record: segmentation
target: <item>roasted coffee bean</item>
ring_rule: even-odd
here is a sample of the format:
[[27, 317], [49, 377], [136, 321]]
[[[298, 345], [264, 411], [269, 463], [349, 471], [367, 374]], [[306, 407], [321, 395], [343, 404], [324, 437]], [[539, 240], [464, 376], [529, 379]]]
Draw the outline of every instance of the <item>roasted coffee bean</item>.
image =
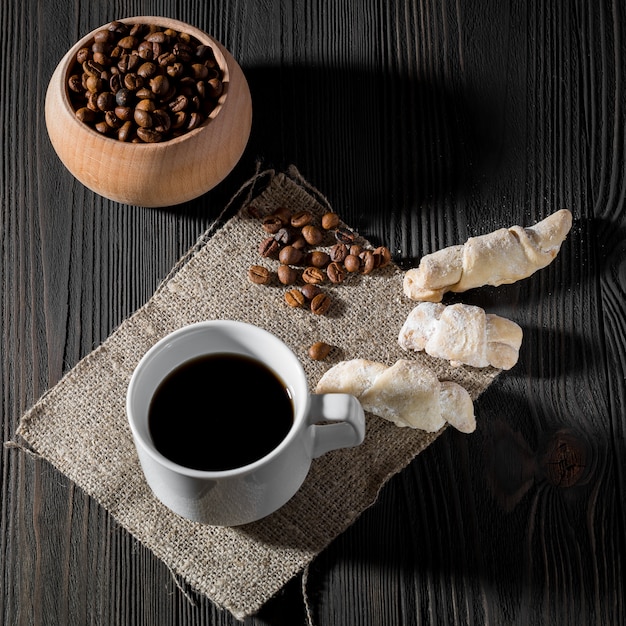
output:
[[309, 357], [314, 360], [323, 360], [328, 356], [331, 351], [332, 347], [325, 342], [321, 341], [317, 341], [309, 347], [308, 352]]
[[152, 112], [153, 122], [153, 129], [163, 134], [167, 134], [171, 127], [171, 119], [165, 110], [161, 109], [157, 109]]
[[144, 83], [144, 79], [140, 76], [134, 72], [130, 72], [125, 75], [123, 81], [124, 85], [126, 88], [134, 91], [140, 89]]
[[166, 66], [166, 71], [167, 75], [171, 78], [179, 78], [184, 72], [184, 66], [181, 62], [176, 62]]
[[258, 265], [254, 265], [249, 268], [248, 273], [248, 277], [250, 281], [255, 284], [264, 285], [270, 282], [271, 276], [270, 272], [267, 268]]
[[297, 281], [298, 275], [298, 271], [294, 268], [288, 265], [281, 264], [278, 268], [277, 273], [278, 278], [282, 285], [293, 285]]
[[289, 306], [296, 308], [301, 307], [305, 304], [305, 300], [304, 296], [300, 290], [296, 289], [292, 289], [285, 294], [285, 300]]
[[132, 136], [134, 129], [132, 122], [126, 120], [119, 129], [117, 135], [118, 140], [123, 141], [128, 141]]
[[325, 252], [321, 250], [314, 250], [307, 254], [306, 261], [307, 265], [319, 268], [325, 268], [329, 264], [330, 260], [330, 256]]
[[194, 129], [198, 127], [203, 123], [204, 119], [202, 115], [194, 111], [189, 114], [187, 122], [184, 128], [189, 131]]
[[[116, 73], [112, 74], [109, 80], [109, 88], [112, 93], [116, 94], [122, 87], [122, 77], [118, 70]], [[118, 68], [113, 68], [116, 69]]]
[[302, 235], [299, 235], [291, 242], [291, 246], [297, 249], [302, 250], [306, 249], [307, 245], [308, 245], [306, 241]]
[[105, 121], [108, 126], [112, 129], [117, 129], [121, 127], [123, 123], [123, 121], [119, 119], [116, 115], [114, 111], [110, 110], [105, 112]]
[[102, 90], [104, 86], [104, 82], [101, 78], [94, 76], [88, 75], [85, 81], [85, 85], [87, 90], [92, 93], [98, 93]]
[[149, 128], [153, 125], [153, 121], [152, 116], [150, 112], [139, 108], [136, 108], [133, 115], [134, 120], [137, 125], [142, 128]]
[[281, 221], [278, 217], [274, 216], [269, 216], [264, 218], [262, 223], [262, 227], [267, 233], [272, 234], [276, 234], [283, 226]]
[[137, 39], [133, 36], [129, 35], [128, 36], [122, 37], [117, 43], [120, 47], [126, 50], [131, 50], [137, 47], [138, 43]]
[[73, 92], [77, 93], [81, 93], [83, 89], [81, 77], [77, 73], [69, 77], [68, 84], [68, 88]]
[[122, 86], [115, 95], [116, 102], [118, 106], [130, 106], [134, 103], [135, 99], [135, 95], [133, 91]]
[[318, 315], [322, 315], [328, 312], [331, 305], [331, 301], [330, 297], [326, 294], [322, 292], [314, 297], [311, 302], [310, 306], [312, 313]]
[[[105, 125], [119, 131], [113, 134], [123, 141], [128, 141], [131, 134], [124, 123], [133, 118], [125, 111], [120, 115], [114, 110], [118, 107], [133, 108], [149, 112], [162, 111], [150, 125], [148, 117], [140, 113], [139, 128], [150, 129], [149, 133], [136, 133], [139, 138], [144, 137], [151, 142], [168, 139], [200, 127], [212, 112], [223, 90], [222, 73], [210, 46], [202, 44], [188, 34], [138, 23], [128, 25], [121, 22], [115, 22], [96, 32], [91, 43], [77, 51], [74, 64], [70, 69], [67, 87], [74, 110], [88, 109], [98, 114], [93, 116], [82, 113], [76, 117], [93, 127], [99, 123], [99, 132], [105, 132]], [[154, 100], [154, 106], [145, 104], [144, 100]], [[133, 131], [133, 141], [137, 141]]]
[[363, 250], [361, 245], [356, 244], [352, 244], [349, 248], [349, 254], [355, 256], [360, 256], [362, 251]]
[[152, 78], [151, 78], [149, 83], [152, 91], [155, 95], [160, 96], [164, 96], [168, 93], [170, 89], [170, 85], [168, 77], [161, 74]]
[[88, 59], [82, 63], [82, 68], [84, 73], [97, 78], [101, 78], [104, 67], [91, 59]]
[[181, 94], [168, 104], [169, 109], [174, 113], [185, 110], [189, 107], [189, 100], [186, 96]]
[[336, 262], [331, 262], [326, 269], [327, 276], [332, 283], [339, 284], [345, 281], [345, 275], [346, 271], [342, 265]]
[[347, 271], [351, 273], [358, 272], [361, 266], [361, 260], [358, 256], [352, 255], [348, 255], [344, 261], [344, 266]]
[[118, 118], [119, 119], [124, 122], [131, 120], [133, 117], [133, 109], [130, 107], [116, 106], [114, 110], [115, 113]]
[[99, 110], [104, 111], [108, 111], [112, 110], [115, 106], [115, 97], [112, 92], [104, 91], [99, 93], [97, 99], [97, 106]]
[[187, 121], [187, 113], [184, 111], [180, 111], [173, 114], [171, 120], [172, 118], [172, 129], [176, 130], [184, 127]]
[[342, 243], [338, 243], [331, 247], [330, 256], [331, 260], [340, 263], [344, 261], [347, 256], [349, 252], [348, 247]]
[[301, 250], [296, 248], [291, 245], [287, 245], [281, 249], [279, 255], [279, 259], [282, 264], [289, 265], [297, 265], [301, 263], [304, 259], [304, 254]]
[[293, 239], [293, 234], [288, 228], [281, 227], [274, 235], [274, 239], [282, 245], [287, 245], [291, 243]]
[[80, 65], [81, 65], [91, 57], [91, 52], [88, 47], [84, 47], [80, 49], [79, 49], [76, 56], [76, 62]]
[[307, 211], [299, 211], [291, 216], [291, 225], [295, 228], [301, 228], [306, 225], [311, 223], [313, 216], [311, 212]]
[[338, 242], [343, 243], [347, 245], [351, 245], [354, 241], [356, 237], [356, 233], [348, 228], [340, 227], [335, 230], [335, 237]]
[[288, 208], [284, 207], [280, 207], [271, 214], [281, 220], [282, 226], [286, 226], [290, 225], [291, 219], [291, 212]]
[[279, 243], [272, 237], [268, 237], [261, 242], [259, 246], [259, 252], [262, 257], [267, 258], [273, 258], [277, 257], [281, 249]]
[[165, 43], [169, 40], [168, 36], [162, 31], [156, 31], [145, 36], [146, 41], [157, 43]]
[[307, 283], [301, 287], [301, 291], [307, 300], [312, 300], [316, 296], [322, 292], [321, 288], [317, 285]]
[[361, 265], [360, 270], [362, 274], [368, 274], [372, 272], [375, 268], [376, 264], [376, 260], [372, 251], [370, 250], [364, 250], [359, 256], [361, 261]]
[[207, 87], [209, 96], [215, 99], [217, 99], [222, 95], [223, 91], [223, 85], [222, 81], [218, 78], [212, 78], [207, 81]]
[[115, 40], [114, 33], [107, 29], [101, 29], [94, 34], [94, 43], [110, 43]]
[[307, 225], [303, 226], [301, 231], [302, 235], [306, 241], [310, 245], [319, 245], [322, 241], [324, 236], [321, 230], [317, 227], [308, 223]]
[[316, 285], [321, 284], [325, 281], [325, 273], [320, 268], [309, 266], [303, 271], [302, 276], [302, 280], [307, 283]]
[[93, 121], [95, 118], [95, 112], [90, 109], [86, 107], [82, 107], [76, 111], [76, 117], [82, 122], [88, 123]]
[[150, 79], [156, 75], [159, 69], [158, 65], [151, 61], [145, 61], [137, 70], [137, 74], [141, 76], [142, 78], [146, 79]]
[[326, 230], [330, 230], [336, 228], [339, 224], [340, 220], [338, 214], [331, 212], [327, 212], [322, 216], [321, 221], [322, 227]]
[[378, 246], [374, 251], [374, 255], [377, 259], [377, 267], [381, 268], [386, 266], [390, 263], [392, 258], [390, 250], [384, 246]]
[[142, 111], [152, 112], [156, 109], [156, 105], [153, 99], [145, 98], [136, 103], [135, 109], [144, 110]]
[[143, 142], [148, 143], [160, 143], [163, 139], [163, 134], [152, 128], [139, 127], [137, 130], [137, 135]]

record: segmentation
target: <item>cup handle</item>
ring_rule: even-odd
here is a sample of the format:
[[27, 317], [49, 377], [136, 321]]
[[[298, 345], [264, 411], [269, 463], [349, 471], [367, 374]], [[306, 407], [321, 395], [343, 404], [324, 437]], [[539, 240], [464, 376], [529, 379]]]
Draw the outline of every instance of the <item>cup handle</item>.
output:
[[[363, 408], [356, 397], [348, 394], [338, 393], [330, 393], [328, 394], [311, 394], [310, 401], [308, 419], [312, 433], [313, 444], [312, 457], [316, 458], [331, 450], [357, 446], [364, 440], [365, 432], [365, 420]], [[331, 422], [325, 425], [318, 422]]]

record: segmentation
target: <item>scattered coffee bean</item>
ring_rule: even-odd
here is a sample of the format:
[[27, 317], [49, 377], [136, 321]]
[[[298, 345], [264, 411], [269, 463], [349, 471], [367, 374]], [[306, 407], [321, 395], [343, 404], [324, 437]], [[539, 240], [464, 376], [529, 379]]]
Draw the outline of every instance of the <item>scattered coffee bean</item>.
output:
[[310, 224], [308, 224], [302, 227], [302, 235], [306, 242], [310, 245], [319, 245], [322, 241], [324, 236], [321, 230], [317, 227]]
[[336, 262], [340, 262], [340, 263], [344, 261], [349, 252], [348, 247], [343, 243], [337, 243], [331, 248], [330, 252], [330, 256], [331, 260]]
[[291, 231], [286, 228], [282, 227], [274, 235], [275, 240], [280, 244], [284, 245], [288, 245], [293, 239], [293, 235]]
[[351, 245], [354, 241], [356, 237], [355, 232], [348, 228], [341, 227], [335, 230], [335, 237], [338, 242], [343, 243], [347, 245]]
[[317, 285], [322, 284], [325, 280], [325, 275], [322, 269], [313, 266], [309, 266], [303, 271], [302, 275], [302, 279], [305, 283]]
[[362, 274], [368, 274], [372, 272], [375, 268], [376, 262], [375, 256], [371, 250], [365, 250], [358, 256], [361, 260], [361, 266], [360, 270]]
[[317, 315], [322, 315], [326, 313], [329, 309], [331, 305], [331, 301], [329, 296], [322, 292], [314, 297], [311, 302], [311, 306], [310, 307], [312, 312]]
[[259, 252], [262, 257], [267, 258], [273, 258], [277, 257], [280, 251], [280, 245], [273, 237], [269, 237], [263, 240], [262, 240], [259, 246]]
[[345, 257], [344, 264], [345, 268], [348, 272], [352, 273], [359, 272], [361, 264], [361, 259], [357, 256], [351, 254]]
[[291, 216], [291, 225], [295, 228], [301, 228], [308, 224], [312, 223], [313, 217], [312, 212], [306, 211], [299, 211]]
[[336, 262], [331, 262], [326, 269], [327, 275], [329, 279], [332, 283], [339, 284], [345, 281], [345, 270], [342, 265]]
[[292, 241], [291, 245], [295, 248], [300, 249], [298, 250], [303, 250], [307, 247], [307, 243], [303, 236], [299, 235]]
[[326, 230], [330, 230], [336, 228], [339, 224], [340, 220], [338, 214], [331, 212], [327, 212], [322, 216], [321, 220], [322, 228]]
[[317, 341], [309, 347], [308, 352], [310, 358], [314, 360], [322, 360], [326, 358], [329, 354], [332, 348], [330, 345], [325, 342], [321, 341]]
[[248, 277], [251, 282], [255, 284], [264, 285], [270, 282], [271, 276], [270, 272], [267, 268], [258, 265], [254, 265], [249, 268], [248, 273]]
[[319, 268], [325, 268], [329, 264], [330, 260], [330, 256], [326, 252], [319, 250], [314, 250], [307, 255], [306, 260], [307, 265]]
[[273, 215], [280, 219], [283, 226], [288, 226], [291, 221], [291, 211], [286, 207], [280, 207], [274, 211]]
[[301, 291], [297, 289], [292, 289], [285, 294], [285, 300], [289, 306], [295, 308], [303, 306], [305, 302], [305, 298]]
[[268, 216], [263, 220], [262, 225], [263, 229], [268, 233], [275, 234], [282, 229], [283, 229], [283, 225], [279, 217], [275, 216]]
[[317, 285], [308, 283], [302, 286], [301, 291], [307, 300], [312, 300], [316, 296], [322, 292], [321, 288]]
[[377, 267], [381, 268], [387, 266], [391, 261], [391, 252], [386, 246], [380, 246], [374, 250], [374, 254], [377, 259]]
[[277, 273], [278, 278], [282, 285], [293, 285], [297, 280], [298, 275], [298, 271], [294, 268], [288, 265], [281, 264], [278, 268]]
[[297, 265], [301, 263], [304, 259], [305, 253], [300, 249], [296, 248], [291, 245], [287, 245], [280, 250], [279, 255], [279, 259], [282, 264], [287, 265]]
[[[284, 295], [285, 300], [291, 308], [303, 307], [307, 301], [312, 314], [325, 315], [333, 303], [330, 297], [319, 286], [327, 280], [337, 286], [347, 280], [349, 274], [360, 273], [367, 274], [391, 262], [391, 252], [383, 245], [375, 249], [369, 249], [356, 242], [358, 235], [351, 229], [340, 226], [339, 217], [334, 213], [328, 211], [316, 225], [314, 215], [309, 211], [299, 211], [293, 214], [287, 207], [281, 207], [268, 214], [259, 207], [251, 206], [246, 210], [250, 216], [258, 219], [267, 236], [260, 242], [259, 253], [262, 257], [278, 259], [280, 263], [276, 273], [280, 283], [289, 287], [295, 285], [300, 277], [304, 285], [300, 288], [289, 289]], [[271, 281], [271, 273], [268, 269], [267, 282], [261, 266], [254, 266], [249, 270], [250, 280], [260, 285]], [[333, 230], [337, 242], [327, 250], [309, 248], [321, 245], [324, 238], [323, 229]], [[146, 111], [154, 117], [158, 110], [150, 111], [152, 107], [146, 103]], [[305, 266], [302, 271], [293, 266]], [[316, 342], [315, 346], [327, 343]], [[154, 129], [146, 128], [148, 132]], [[260, 267], [261, 271], [254, 269]]]

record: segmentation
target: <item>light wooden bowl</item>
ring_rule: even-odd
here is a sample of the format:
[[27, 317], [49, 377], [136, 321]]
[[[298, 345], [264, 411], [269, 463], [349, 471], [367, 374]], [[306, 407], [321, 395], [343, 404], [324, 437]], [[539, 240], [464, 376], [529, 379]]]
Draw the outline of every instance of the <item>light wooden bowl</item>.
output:
[[50, 140], [61, 161], [78, 180], [91, 190], [114, 201], [150, 207], [160, 207], [178, 204], [200, 196], [222, 181], [231, 171], [242, 156], [250, 134], [252, 118], [251, 96], [246, 79], [240, 67], [231, 55], [221, 44], [204, 32], [185, 23], [164, 17], [142, 16], [119, 20], [128, 23], [154, 24], [187, 33], [206, 45], [210, 45], [223, 72], [224, 92], [209, 119], [201, 126], [179, 137], [159, 143], [128, 143], [104, 136], [76, 118], [68, 93], [68, 79], [77, 51], [92, 42], [95, 33], [106, 25], [94, 30], [75, 44], [61, 60], [51, 78], [46, 95], [45, 118]]

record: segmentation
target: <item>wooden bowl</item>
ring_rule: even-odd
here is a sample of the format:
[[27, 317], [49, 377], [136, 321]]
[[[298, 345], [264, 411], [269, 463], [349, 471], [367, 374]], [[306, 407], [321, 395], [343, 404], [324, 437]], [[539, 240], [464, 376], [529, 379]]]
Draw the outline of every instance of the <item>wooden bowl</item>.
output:
[[109, 199], [129, 204], [156, 207], [175, 205], [200, 196], [222, 181], [231, 171], [242, 156], [251, 131], [252, 111], [250, 91], [245, 77], [240, 67], [231, 55], [221, 44], [204, 32], [185, 23], [163, 17], [144, 16], [118, 20], [127, 23], [155, 24], [187, 33], [204, 44], [211, 46], [223, 73], [224, 91], [215, 109], [205, 123], [181, 136], [158, 143], [127, 143], [101, 134], [77, 118], [69, 96], [68, 81], [77, 51], [83, 47], [91, 45], [95, 33], [107, 25], [94, 30], [75, 44], [62, 59], [51, 77], [46, 96], [45, 117], [50, 140], [61, 161], [74, 176], [88, 188]]

